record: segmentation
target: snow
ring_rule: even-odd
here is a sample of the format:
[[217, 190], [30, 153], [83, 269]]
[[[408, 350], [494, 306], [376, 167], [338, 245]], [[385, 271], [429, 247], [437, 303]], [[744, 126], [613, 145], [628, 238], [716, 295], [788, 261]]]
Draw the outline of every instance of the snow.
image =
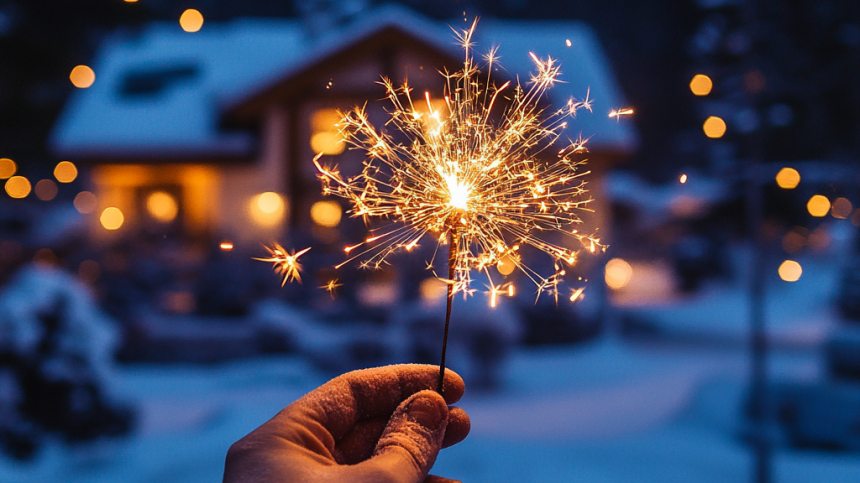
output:
[[[513, 356], [504, 374], [504, 386], [499, 392], [467, 393], [459, 404], [472, 418], [472, 433], [462, 442], [441, 452], [432, 473], [472, 482], [547, 481], [627, 482], [676, 481], [731, 482], [746, 480], [750, 470], [750, 449], [738, 438], [739, 407], [747, 374], [746, 352], [741, 348], [707, 348], [624, 342], [610, 336], [592, 345], [548, 350], [521, 350]], [[133, 437], [74, 449], [51, 445], [33, 466], [0, 459], [0, 480], [12, 483], [44, 481], [93, 482], [189, 482], [218, 481], [223, 470], [223, 460], [230, 445], [307, 392], [326, 382], [329, 376], [296, 357], [273, 357], [206, 367], [133, 366], [120, 368], [111, 392], [137, 402], [142, 411], [141, 429]], [[852, 481], [860, 477], [860, 455], [849, 453], [820, 453], [779, 449], [774, 459], [779, 482], [823, 481]], [[774, 377], [820, 377], [821, 363], [814, 352], [802, 353], [779, 352], [770, 359]]]

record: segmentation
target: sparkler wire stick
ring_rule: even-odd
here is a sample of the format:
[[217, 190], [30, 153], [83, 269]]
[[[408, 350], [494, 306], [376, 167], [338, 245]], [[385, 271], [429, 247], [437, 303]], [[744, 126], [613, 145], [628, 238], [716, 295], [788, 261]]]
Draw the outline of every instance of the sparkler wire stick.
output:
[[448, 274], [448, 281], [446, 314], [442, 348], [439, 377], [438, 381], [437, 390], [439, 394], [443, 394], [446, 353], [449, 327], [452, 311], [453, 299], [455, 294], [454, 289], [454, 283], [457, 247], [459, 244], [459, 234], [455, 231], [451, 233], [449, 247]]

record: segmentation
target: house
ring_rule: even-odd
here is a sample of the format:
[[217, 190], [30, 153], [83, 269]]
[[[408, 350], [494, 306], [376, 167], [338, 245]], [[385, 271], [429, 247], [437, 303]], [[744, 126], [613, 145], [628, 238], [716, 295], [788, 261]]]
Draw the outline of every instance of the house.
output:
[[[341, 165], [361, 164], [344, 153], [336, 131], [337, 111], [370, 101], [371, 115], [383, 115], [383, 90], [377, 83], [383, 74], [398, 83], [407, 77], [413, 88], [440, 96], [443, 82], [440, 69], [457, 70], [464, 56], [449, 27], [398, 6], [386, 6], [355, 15], [327, 29], [312, 31], [300, 20], [243, 19], [205, 26], [199, 33], [185, 33], [177, 25], [155, 23], [133, 34], [119, 33], [106, 40], [94, 59], [95, 85], [74, 92], [59, 119], [51, 137], [52, 149], [60, 156], [91, 167], [91, 188], [99, 203], [93, 221], [93, 237], [102, 240], [149, 228], [209, 239], [259, 243], [281, 238], [290, 227], [320, 228], [313, 235], [325, 239], [341, 217], [342, 207], [336, 204], [316, 205], [322, 198], [311, 159], [319, 150], [334, 156]], [[526, 78], [534, 68], [528, 52], [560, 59], [564, 80], [550, 92], [549, 103], [563, 106], [571, 96], [581, 98], [590, 90], [595, 114], [579, 114], [570, 135], [588, 137], [592, 169], [599, 170], [602, 162], [631, 154], [638, 142], [632, 124], [607, 117], [611, 109], [627, 107], [595, 34], [583, 23], [571, 21], [508, 21], [481, 19], [475, 36], [478, 53], [497, 45], [503, 68], [494, 74], [498, 79]], [[110, 207], [122, 214], [121, 225], [104, 226], [99, 215]]]

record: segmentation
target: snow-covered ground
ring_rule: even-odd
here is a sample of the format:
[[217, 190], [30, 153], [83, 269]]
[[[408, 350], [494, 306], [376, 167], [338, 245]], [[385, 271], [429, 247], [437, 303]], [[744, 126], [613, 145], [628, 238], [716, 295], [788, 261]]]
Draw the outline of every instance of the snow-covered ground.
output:
[[[467, 393], [461, 404], [474, 421], [472, 434], [457, 446], [444, 450], [433, 472], [471, 482], [573, 481], [594, 482], [744, 482], [750, 472], [750, 450], [738, 437], [738, 413], [746, 376], [746, 354], [742, 349], [690, 347], [660, 343], [631, 343], [609, 337], [592, 344], [571, 348], [518, 351], [506, 367], [504, 388], [492, 393]], [[0, 482], [219, 482], [228, 445], [274, 415], [282, 407], [329, 378], [297, 358], [277, 357], [205, 367], [154, 366], [120, 368], [113, 392], [137, 403], [142, 411], [139, 431], [131, 438], [71, 449], [55, 444], [48, 447], [34, 464], [21, 464], [0, 459]], [[860, 480], [860, 454], [781, 450], [775, 453], [777, 482], [836, 482]], [[822, 368], [816, 351], [776, 353], [771, 361], [774, 376], [817, 380]]]

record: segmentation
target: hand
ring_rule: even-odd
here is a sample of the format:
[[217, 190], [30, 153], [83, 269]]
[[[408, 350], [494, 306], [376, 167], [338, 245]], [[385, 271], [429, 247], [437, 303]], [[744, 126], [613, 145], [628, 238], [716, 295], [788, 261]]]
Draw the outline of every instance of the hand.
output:
[[470, 430], [470, 421], [463, 409], [446, 406], [459, 400], [465, 389], [463, 379], [451, 370], [445, 370], [444, 398], [431, 389], [437, 384], [439, 367], [430, 365], [394, 365], [356, 371], [337, 377], [291, 404], [270, 420], [234, 444], [227, 455], [223, 482], [314, 482], [400, 483], [449, 482], [453, 480], [427, 475], [441, 449], [462, 441]]

